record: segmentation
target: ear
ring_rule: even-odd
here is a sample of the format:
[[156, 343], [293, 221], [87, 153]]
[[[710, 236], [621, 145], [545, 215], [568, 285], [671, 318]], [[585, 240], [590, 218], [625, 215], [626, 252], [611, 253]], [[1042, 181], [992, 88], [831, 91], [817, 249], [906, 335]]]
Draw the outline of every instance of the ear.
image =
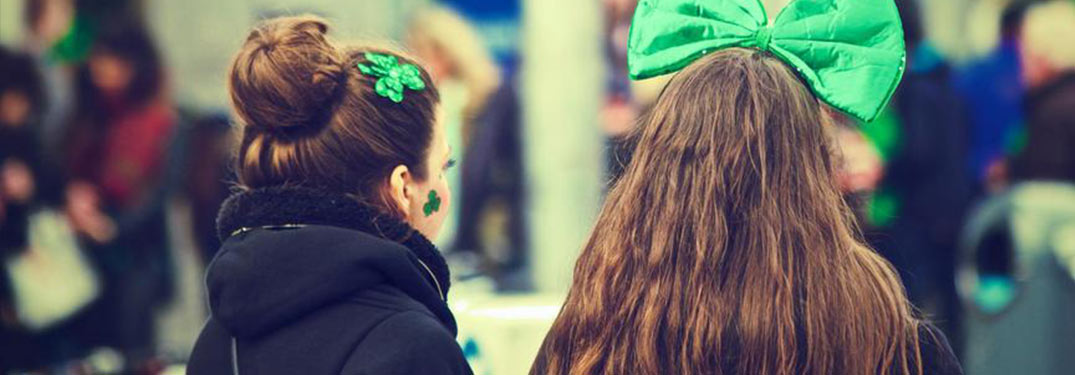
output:
[[399, 165], [394, 168], [389, 177], [389, 181], [390, 196], [392, 201], [403, 215], [406, 219], [410, 212], [410, 208], [414, 198], [415, 194], [412, 187], [412, 176], [407, 166], [403, 165]]

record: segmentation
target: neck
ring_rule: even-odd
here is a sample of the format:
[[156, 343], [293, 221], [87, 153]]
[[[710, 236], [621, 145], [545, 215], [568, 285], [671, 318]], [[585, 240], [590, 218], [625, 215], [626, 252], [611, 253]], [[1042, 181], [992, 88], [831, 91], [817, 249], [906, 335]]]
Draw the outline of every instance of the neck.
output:
[[349, 195], [305, 188], [280, 186], [248, 190], [233, 195], [224, 202], [217, 218], [217, 233], [221, 240], [227, 239], [231, 234], [244, 228], [290, 225], [324, 225], [340, 227], [364, 232], [405, 246], [428, 268], [436, 284], [443, 288], [442, 292], [445, 296], [450, 285], [450, 276], [446, 262], [434, 244], [407, 223], [383, 212], [375, 207], [358, 201]]

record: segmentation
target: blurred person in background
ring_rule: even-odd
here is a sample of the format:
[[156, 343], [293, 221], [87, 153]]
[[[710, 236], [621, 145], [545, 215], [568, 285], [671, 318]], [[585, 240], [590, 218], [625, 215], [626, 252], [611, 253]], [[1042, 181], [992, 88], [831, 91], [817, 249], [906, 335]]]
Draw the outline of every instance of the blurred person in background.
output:
[[967, 174], [967, 117], [962, 99], [952, 85], [953, 71], [944, 59], [924, 36], [918, 0], [897, 0], [908, 54], [907, 70], [887, 109], [876, 120], [861, 125], [862, 133], [879, 150], [884, 169], [880, 185], [867, 197], [864, 227], [868, 242], [890, 261], [900, 273], [911, 302], [931, 315], [957, 346], [960, 341], [957, 335], [959, 302], [955, 289], [955, 265], [957, 242], [971, 196], [970, 178]]
[[605, 102], [601, 112], [602, 128], [606, 136], [606, 170], [610, 183], [621, 175], [630, 158], [630, 143], [627, 138], [643, 110], [643, 104], [638, 101], [632, 90], [632, 83], [627, 76], [627, 50], [630, 22], [638, 0], [604, 0], [605, 20], [605, 51], [608, 68], [608, 72]]
[[991, 53], [963, 68], [956, 78], [956, 87], [967, 104], [969, 120], [969, 159], [971, 176], [976, 194], [1000, 192], [1008, 182], [1008, 169], [1007, 158], [1014, 150], [1024, 131], [1023, 99], [1025, 92], [1019, 53], [1019, 40], [1026, 10], [1035, 0], [1012, 0], [1004, 12], [1001, 19], [999, 44]]
[[973, 313], [966, 316], [966, 347], [964, 358], [969, 373], [988, 375], [1021, 373], [1050, 375], [1070, 374], [1075, 365], [1075, 325], [1071, 319], [1075, 314], [1075, 226], [1075, 42], [1075, 3], [1068, 0], [1041, 1], [1027, 8], [1018, 47], [1022, 78], [1026, 88], [1022, 110], [1026, 117], [1025, 138], [1008, 161], [1012, 186], [996, 193], [976, 208], [967, 226], [964, 242], [965, 250], [959, 288]]
[[231, 151], [234, 147], [235, 137], [229, 117], [222, 114], [211, 114], [197, 117], [193, 120], [187, 154], [189, 158], [184, 185], [184, 195], [189, 201], [191, 212], [191, 223], [194, 240], [205, 266], [214, 257], [220, 246], [220, 240], [216, 234], [216, 216], [217, 212], [230, 193], [228, 182], [232, 175], [231, 166]]
[[187, 370], [190, 375], [237, 374], [472, 374], [456, 340], [456, 321], [447, 304], [451, 280], [447, 263], [430, 239], [436, 237], [453, 203], [446, 173], [453, 167], [438, 92], [430, 75], [413, 60], [390, 51], [365, 47], [339, 47], [327, 38], [328, 26], [320, 17], [300, 16], [270, 19], [253, 28], [233, 61], [228, 78], [229, 93], [242, 130], [235, 166], [239, 188], [219, 210], [217, 233], [223, 244], [205, 278], [211, 315], [194, 347]]
[[444, 97], [449, 142], [462, 157], [459, 176], [448, 176], [459, 188], [457, 211], [454, 222], [454, 233], [442, 234], [443, 241], [453, 250], [476, 251], [484, 257], [485, 267], [502, 290], [520, 290], [530, 287], [522, 270], [527, 251], [523, 154], [521, 134], [521, 114], [513, 77], [502, 77], [501, 71], [474, 28], [456, 12], [442, 7], [429, 7], [418, 12], [412, 20], [407, 38], [409, 46], [426, 65]]
[[85, 356], [95, 344], [87, 339], [87, 330], [93, 323], [89, 307], [99, 294], [95, 269], [85, 256], [83, 247], [78, 244], [68, 217], [64, 213], [63, 179], [56, 166], [52, 165], [39, 141], [47, 100], [38, 66], [32, 56], [19, 54], [0, 46], [0, 75], [6, 78], [0, 82], [0, 260], [0, 347], [5, 348], [0, 355], [0, 371], [58, 369]]
[[1075, 42], [1075, 2], [1056, 0], [1035, 6], [1030, 10], [1022, 33], [1020, 53], [1022, 62], [1022, 73], [1027, 90], [1025, 108], [1027, 118], [1025, 146], [1012, 162], [1012, 173], [1015, 181], [1058, 181], [1075, 184]]
[[171, 267], [167, 249], [168, 243], [165, 209], [170, 183], [164, 179], [173, 168], [167, 161], [177, 120], [165, 94], [165, 72], [156, 48], [147, 31], [138, 21], [124, 17], [102, 21], [85, 62], [79, 66], [76, 81], [78, 105], [75, 117], [68, 129], [64, 148], [67, 173], [71, 181], [67, 189], [67, 197], [75, 227], [84, 236], [102, 276], [104, 289], [102, 298], [95, 308], [97, 337], [101, 345], [116, 348], [122, 352], [130, 371], [152, 371], [154, 352], [154, 311], [172, 295]]
[[26, 36], [23, 48], [34, 57], [43, 78], [43, 87], [47, 101], [47, 106], [42, 114], [41, 125], [38, 131], [39, 143], [44, 150], [44, 156], [51, 162], [57, 164], [62, 162], [62, 150], [64, 134], [75, 107], [74, 78], [75, 68], [73, 63], [83, 58], [81, 51], [90, 35], [85, 28], [85, 20], [76, 22], [76, 3], [72, 0], [25, 0], [23, 5]]
[[68, 34], [75, 17], [75, 4], [73, 0], [24, 0], [23, 5], [24, 12], [23, 17], [27, 34], [24, 44], [25, 51], [37, 57], [44, 57], [51, 53], [61, 39]]
[[65, 327], [52, 326], [42, 331], [28, 327], [21, 321], [19, 301], [16, 295], [14, 275], [10, 265], [15, 258], [25, 256], [30, 250], [30, 224], [33, 211], [55, 202], [54, 184], [46, 180], [51, 170], [44, 165], [37, 137], [42, 115], [46, 106], [43, 84], [35, 62], [31, 56], [19, 54], [0, 45], [0, 76], [5, 77], [0, 83], [0, 262], [0, 337], [0, 371], [41, 369], [78, 355], [78, 350], [61, 337], [72, 333]]
[[41, 79], [31, 58], [0, 46], [0, 70], [5, 78], [0, 83], [0, 182], [0, 203], [0, 225], [3, 229], [0, 243], [5, 253], [25, 246], [27, 233], [26, 226], [28, 211], [34, 200], [35, 191], [42, 185], [37, 176], [43, 171], [39, 155], [40, 149], [35, 135], [45, 103]]

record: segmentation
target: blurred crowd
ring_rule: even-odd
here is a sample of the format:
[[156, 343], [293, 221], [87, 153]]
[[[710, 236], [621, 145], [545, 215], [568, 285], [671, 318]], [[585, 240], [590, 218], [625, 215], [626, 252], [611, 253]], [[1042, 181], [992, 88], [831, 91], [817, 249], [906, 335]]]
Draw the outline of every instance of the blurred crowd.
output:
[[220, 176], [203, 176], [216, 170], [202, 167], [195, 173], [192, 165], [222, 162], [198, 160], [212, 155], [206, 132], [223, 132], [227, 125], [208, 119], [195, 119], [196, 124], [180, 126], [185, 120], [168, 98], [168, 77], [157, 49], [135, 6], [112, 2], [29, 1], [25, 7], [26, 41], [20, 48], [6, 45], [0, 51], [0, 67], [4, 78], [0, 89], [2, 185], [0, 220], [5, 266], [0, 303], [2, 352], [0, 360], [6, 368], [36, 369], [63, 364], [99, 348], [112, 348], [101, 356], [105, 366], [153, 373], [164, 365], [155, 359], [155, 311], [174, 296], [174, 269], [169, 251], [170, 232], [167, 215], [170, 200], [179, 193], [202, 199], [198, 178], [212, 181]]
[[[178, 105], [170, 96], [170, 75], [145, 20], [142, 0], [25, 0], [22, 44], [0, 46], [0, 357], [0, 375], [15, 371], [159, 373], [170, 363], [181, 363], [186, 352], [162, 348], [161, 311], [184, 299], [183, 280], [194, 279], [194, 320], [203, 319], [200, 273], [219, 245], [214, 228], [217, 207], [229, 193], [232, 132], [228, 115]], [[999, 359], [1021, 364], [1037, 350], [1074, 350], [1075, 278], [1075, 42], [1075, 2], [1068, 0], [1013, 0], [1005, 2], [995, 50], [968, 61], [950, 61], [926, 35], [918, 1], [899, 0], [909, 58], [903, 82], [886, 112], [874, 122], [860, 125], [840, 116], [832, 131], [845, 161], [840, 181], [857, 211], [866, 240], [898, 267], [911, 299], [948, 334], [970, 373], [1013, 373], [989, 364]], [[449, 176], [461, 203], [453, 206], [453, 223], [437, 241], [465, 277], [488, 275], [501, 291], [527, 291], [531, 284], [525, 273], [530, 251], [527, 236], [523, 114], [513, 67], [493, 55], [468, 20], [446, 7], [427, 7], [413, 16], [402, 42], [426, 65], [443, 94], [450, 142], [462, 166]], [[607, 178], [613, 181], [630, 159], [630, 132], [660, 92], [661, 80], [630, 83], [626, 73], [627, 35], [636, 0], [604, 0], [607, 71], [606, 97], [597, 125], [606, 134]], [[1043, 339], [1016, 348], [1002, 342], [1002, 334]]]
[[[228, 115], [180, 105], [172, 97], [171, 77], [147, 22], [142, 1], [25, 0], [22, 43], [0, 46], [0, 135], [0, 254], [4, 259], [0, 293], [0, 374], [15, 370], [67, 373], [159, 373], [171, 364], [183, 362], [207, 313], [203, 303], [202, 272], [219, 246], [215, 228], [217, 209], [233, 188], [229, 165], [234, 137]], [[425, 63], [443, 93], [450, 144], [465, 166], [450, 176], [453, 190], [461, 193], [461, 204], [453, 205], [454, 226], [436, 241], [455, 258], [462, 277], [489, 276], [500, 290], [527, 290], [529, 283], [521, 274], [525, 251], [519, 107], [513, 78], [502, 70], [474, 28], [457, 13], [438, 6], [415, 13], [402, 43]], [[163, 323], [177, 309], [187, 309], [187, 320], [173, 326]], [[170, 345], [168, 335], [181, 337]]]

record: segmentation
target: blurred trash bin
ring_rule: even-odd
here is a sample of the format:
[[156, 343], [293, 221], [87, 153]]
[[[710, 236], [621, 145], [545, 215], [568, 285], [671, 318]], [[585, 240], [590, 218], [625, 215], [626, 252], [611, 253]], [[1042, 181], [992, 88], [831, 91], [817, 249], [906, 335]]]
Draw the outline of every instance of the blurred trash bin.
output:
[[991, 198], [973, 213], [965, 231], [958, 280], [960, 293], [967, 311], [964, 321], [965, 337], [964, 368], [967, 375], [1017, 374], [1058, 375], [1075, 373], [1075, 185], [1046, 182], [1029, 182], [1014, 186], [1009, 192]]

